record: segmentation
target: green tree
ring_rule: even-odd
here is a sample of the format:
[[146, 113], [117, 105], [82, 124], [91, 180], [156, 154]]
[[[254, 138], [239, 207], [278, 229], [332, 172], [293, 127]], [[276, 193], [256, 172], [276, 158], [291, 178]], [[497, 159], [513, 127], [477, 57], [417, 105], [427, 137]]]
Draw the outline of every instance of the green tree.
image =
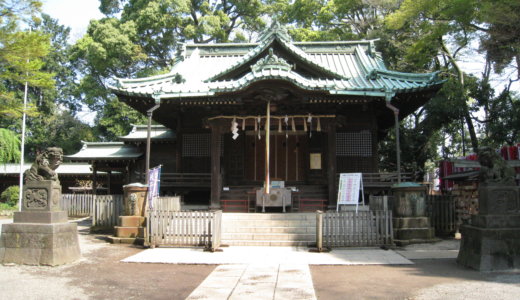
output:
[[117, 139], [117, 137], [128, 134], [132, 128], [131, 124], [144, 124], [147, 118], [135, 110], [122, 103], [118, 99], [114, 98], [105, 105], [102, 112], [97, 116], [96, 123], [98, 124], [96, 133], [107, 141], [112, 141]]
[[[465, 82], [465, 75], [458, 63], [457, 56], [469, 43], [472, 38], [476, 37], [475, 33], [476, 29], [473, 22], [479, 20], [479, 12], [480, 2], [475, 0], [443, 0], [437, 1], [419, 0], [415, 1], [405, 0], [397, 11], [385, 18], [390, 29], [400, 29], [404, 27], [408, 27], [419, 33], [416, 40], [407, 49], [405, 58], [412, 61], [417, 65], [427, 66], [436, 63], [440, 65], [447, 76], [457, 78], [460, 88], [461, 96], [466, 99], [460, 103], [463, 109], [462, 115], [469, 130], [473, 150], [477, 151], [479, 144], [469, 105], [468, 87]], [[451, 49], [448, 44], [448, 39], [455, 48]], [[442, 62], [438, 60], [438, 56], [442, 58]]]
[[0, 128], [0, 164], [11, 162], [18, 162], [20, 159], [20, 141], [17, 135], [12, 131], [4, 128]]
[[41, 32], [37, 31], [24, 31], [20, 29], [19, 23], [23, 21], [27, 24], [30, 19], [37, 21], [36, 17], [41, 5], [40, 1], [23, 0], [19, 1], [0, 1], [0, 115], [7, 118], [19, 118], [23, 111], [22, 101], [20, 101], [24, 83], [28, 83], [30, 86], [50, 88], [53, 86], [52, 74], [45, 72], [41, 70], [43, 63], [42, 58], [48, 54], [49, 50], [49, 41], [48, 36]]
[[[100, 10], [107, 16], [103, 19], [91, 21], [85, 36], [73, 46], [70, 57], [81, 78], [77, 95], [90, 109], [98, 112], [98, 130], [104, 140], [111, 138], [116, 134], [120, 135], [123, 128], [128, 129], [131, 123], [137, 123], [143, 120], [140, 115], [127, 113], [128, 108], [107, 91], [106, 87], [114, 77], [139, 77], [168, 72], [184, 42], [191, 41], [198, 43], [237, 41], [246, 39], [246, 32], [258, 31], [264, 23], [261, 17], [264, 12], [264, 4], [259, 0], [250, 1], [244, 0], [218, 1], [199, 0], [195, 1], [175, 0], [153, 0], [149, 1], [137, 0], [101, 0]], [[106, 126], [116, 124], [117, 120], [113, 120], [112, 116], [120, 113], [125, 114], [120, 128], [112, 129]], [[112, 108], [120, 111], [108, 111]]]
[[497, 73], [502, 73], [506, 67], [510, 66], [516, 69], [516, 78], [509, 79], [512, 81], [520, 81], [520, 2], [515, 0], [506, 0], [496, 1], [488, 0], [483, 2], [481, 20], [485, 26], [477, 27], [485, 33], [482, 40], [482, 47], [485, 51], [490, 61], [492, 62]]
[[0, 194], [0, 203], [4, 203], [8, 205], [9, 206], [14, 207], [18, 204], [19, 194], [19, 186], [11, 186], [6, 189]]
[[28, 118], [26, 149], [30, 157], [34, 157], [37, 152], [47, 147], [58, 146], [62, 148], [66, 154], [74, 153], [81, 148], [81, 140], [91, 141], [95, 140], [93, 129], [76, 119], [73, 115], [81, 104], [76, 100], [77, 84], [75, 83], [76, 73], [68, 57], [70, 49], [68, 42], [70, 29], [62, 25], [47, 15], [41, 14], [41, 22], [33, 24], [33, 28], [45, 33], [50, 39], [52, 51], [42, 59], [44, 63], [42, 70], [55, 74], [54, 79], [56, 84], [54, 89], [49, 89], [34, 87], [29, 88], [30, 99], [33, 99], [38, 115]]

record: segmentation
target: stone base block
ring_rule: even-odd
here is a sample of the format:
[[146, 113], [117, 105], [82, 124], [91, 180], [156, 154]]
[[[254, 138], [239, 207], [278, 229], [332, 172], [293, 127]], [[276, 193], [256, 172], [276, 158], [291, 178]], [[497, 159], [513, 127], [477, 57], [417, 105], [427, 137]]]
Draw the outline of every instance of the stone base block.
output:
[[45, 265], [54, 266], [69, 263], [79, 259], [81, 255], [79, 245], [77, 229], [77, 224], [71, 223], [37, 224], [27, 223], [15, 223], [11, 224], [4, 224], [2, 227], [2, 233], [0, 237], [0, 263], [10, 263], [34, 265]]
[[520, 228], [483, 228], [470, 225], [464, 225], [460, 228], [462, 239], [457, 261], [461, 265], [481, 271], [498, 271], [512, 269], [520, 269]]
[[144, 237], [144, 227], [129, 227], [115, 226], [115, 236], [121, 238], [127, 238]]
[[68, 220], [67, 212], [63, 211], [23, 211], [19, 212], [14, 212], [14, 216], [13, 221], [15, 223], [42, 223], [46, 224], [55, 223], [66, 223]]
[[430, 226], [429, 218], [427, 217], [404, 217], [400, 218], [394, 218], [392, 219], [394, 228], [429, 228]]
[[427, 239], [420, 239], [404, 240], [400, 240], [394, 239], [394, 243], [398, 246], [403, 247], [401, 246], [406, 246], [412, 244], [418, 244], [433, 243], [442, 241], [442, 239], [434, 237], [435, 238]]
[[130, 238], [112, 237], [108, 237], [108, 241], [113, 244], [125, 244], [144, 245], [144, 238], [139, 237], [135, 238]]
[[474, 215], [471, 219], [471, 225], [476, 227], [485, 228], [520, 228], [520, 215]]
[[141, 227], [145, 226], [145, 218], [140, 216], [120, 216], [119, 219], [119, 225], [123, 227]]
[[400, 240], [424, 240], [433, 239], [435, 235], [434, 234], [434, 229], [432, 228], [398, 228], [394, 229], [394, 238]]

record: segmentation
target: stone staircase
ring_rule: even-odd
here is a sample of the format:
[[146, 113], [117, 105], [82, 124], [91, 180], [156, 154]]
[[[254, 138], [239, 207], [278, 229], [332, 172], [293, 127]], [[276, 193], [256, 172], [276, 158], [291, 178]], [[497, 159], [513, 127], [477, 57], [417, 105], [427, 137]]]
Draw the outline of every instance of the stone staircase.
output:
[[316, 243], [316, 217], [315, 213], [224, 213], [222, 216], [222, 244], [233, 246], [309, 246]]

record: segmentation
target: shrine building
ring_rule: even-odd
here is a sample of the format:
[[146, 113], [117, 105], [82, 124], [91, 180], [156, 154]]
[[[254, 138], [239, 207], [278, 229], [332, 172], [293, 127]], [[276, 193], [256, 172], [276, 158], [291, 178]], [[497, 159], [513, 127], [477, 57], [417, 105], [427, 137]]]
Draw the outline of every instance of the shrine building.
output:
[[[253, 211], [259, 204], [259, 188], [268, 193], [270, 187], [287, 189], [290, 194], [289, 204], [296, 208], [301, 208], [300, 199], [314, 199], [321, 209], [336, 208], [338, 173], [363, 173], [366, 188], [377, 192], [395, 183], [379, 173], [378, 141], [394, 128], [396, 114], [401, 120], [422, 106], [438, 91], [442, 84], [436, 73], [414, 74], [388, 70], [374, 45], [374, 40], [323, 42], [294, 42], [283, 27], [276, 24], [262, 33], [257, 43], [186, 44], [183, 48], [170, 72], [163, 75], [133, 79], [118, 79], [110, 89], [123, 102], [140, 112], [151, 117], [158, 125], [154, 125], [152, 136], [150, 167], [162, 165], [161, 194], [182, 194], [186, 204], [195, 204], [214, 209]], [[69, 159], [89, 161], [105, 171], [117, 170], [126, 172], [128, 182], [144, 181], [146, 142], [146, 126], [136, 126], [131, 134], [121, 138], [122, 142], [110, 146], [121, 148], [120, 156], [98, 152], [89, 158], [84, 155], [87, 147]], [[108, 146], [91, 144], [91, 148]]]

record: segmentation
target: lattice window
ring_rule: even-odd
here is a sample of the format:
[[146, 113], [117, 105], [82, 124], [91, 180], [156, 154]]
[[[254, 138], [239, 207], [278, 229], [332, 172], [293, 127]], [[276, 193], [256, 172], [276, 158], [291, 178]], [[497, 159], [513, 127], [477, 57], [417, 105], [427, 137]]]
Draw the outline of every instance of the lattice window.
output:
[[183, 141], [182, 150], [182, 157], [209, 157], [211, 152], [210, 153], [211, 143], [211, 135], [208, 133], [201, 133], [199, 134], [183, 134], [182, 143]]
[[[196, 133], [194, 134], [182, 134], [183, 138], [182, 153], [182, 157], [211, 157], [211, 133]], [[223, 156], [223, 136], [221, 136], [219, 145], [220, 151], [220, 155]]]
[[336, 156], [362, 157], [372, 157], [372, 136], [370, 130], [364, 130], [357, 132], [340, 132], [336, 133]]

